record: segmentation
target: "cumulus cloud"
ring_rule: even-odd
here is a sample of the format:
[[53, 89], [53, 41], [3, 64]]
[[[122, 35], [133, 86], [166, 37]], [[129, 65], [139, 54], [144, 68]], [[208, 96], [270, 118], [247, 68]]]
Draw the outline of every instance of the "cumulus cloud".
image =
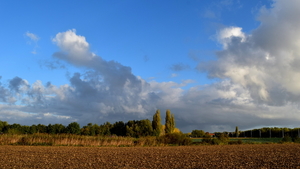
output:
[[29, 84], [28, 83], [27, 81], [20, 78], [20, 77], [17, 77], [13, 78], [13, 79], [9, 81], [9, 88], [13, 91], [18, 93], [22, 91], [22, 89], [25, 90], [27, 89]]
[[140, 81], [137, 77], [132, 74], [130, 67], [124, 66], [119, 63], [115, 61], [107, 61], [103, 60], [100, 56], [97, 56], [93, 53], [89, 51], [89, 45], [86, 41], [84, 36], [76, 35], [76, 31], [74, 30], [69, 30], [65, 32], [59, 33], [56, 36], [53, 40], [61, 50], [61, 52], [56, 52], [53, 56], [57, 58], [62, 59], [70, 63], [80, 67], [84, 67], [92, 69], [98, 72], [102, 77], [104, 81], [110, 88], [114, 88], [116, 91], [127, 85], [135, 86], [138, 91]]
[[298, 103], [300, 98], [300, 88], [298, 84], [300, 79], [299, 67], [300, 45], [299, 41], [300, 37], [298, 33], [300, 26], [296, 16], [300, 14], [297, 8], [300, 4], [299, 1], [284, 1], [280, 0], [275, 2], [271, 9], [262, 8], [258, 20], [262, 23], [259, 27], [247, 35], [243, 33], [241, 28], [237, 27], [229, 27], [222, 30], [217, 34], [219, 42], [224, 45], [224, 49], [216, 53], [218, 60], [207, 63], [202, 63], [198, 65], [198, 69], [202, 71], [207, 71], [210, 77], [214, 78], [229, 79], [233, 82], [242, 86], [250, 92], [251, 97], [259, 104], [264, 104], [276, 106], [283, 106], [289, 103]]
[[242, 28], [238, 27], [228, 27], [223, 29], [219, 32], [218, 32], [217, 36], [217, 40], [222, 44], [224, 49], [227, 49], [228, 45], [235, 42], [236, 41], [244, 42], [245, 40], [245, 34], [242, 32]]
[[89, 45], [86, 41], [85, 37], [78, 35], [76, 35], [76, 31], [77, 30], [74, 29], [59, 33], [51, 40], [62, 50], [62, 52], [58, 52], [53, 55], [56, 57], [65, 60], [73, 64], [80, 66], [88, 64], [95, 56], [96, 55], [90, 52], [89, 51]]
[[147, 112], [155, 110], [155, 104], [151, 104], [152, 98], [157, 98], [154, 93], [148, 92], [149, 84], [142, 79], [132, 74], [131, 68], [123, 65], [115, 61], [107, 61], [89, 51], [89, 44], [84, 37], [76, 34], [76, 30], [67, 30], [69, 31], [58, 33], [52, 41], [59, 47], [61, 51], [54, 53], [53, 56], [58, 59], [64, 60], [73, 65], [86, 68], [88, 70], [84, 73], [75, 73], [70, 79], [70, 86], [66, 86], [66, 90], [61, 92], [59, 96], [64, 99], [59, 101], [65, 105], [69, 105], [69, 109], [77, 109], [71, 113], [74, 115], [83, 116], [81, 112], [85, 111], [89, 112], [84, 115], [88, 119], [102, 118], [118, 114], [141, 117], [145, 117]]
[[[10, 93], [9, 95], [9, 90], [4, 87], [0, 81], [0, 102], [3, 102], [4, 103], [8, 101], [9, 99], [8, 100]], [[0, 78], [1, 80], [1, 75]]]

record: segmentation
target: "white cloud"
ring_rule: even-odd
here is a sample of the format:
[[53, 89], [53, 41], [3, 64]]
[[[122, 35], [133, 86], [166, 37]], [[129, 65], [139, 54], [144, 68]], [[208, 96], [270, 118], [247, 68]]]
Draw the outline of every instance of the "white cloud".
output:
[[34, 45], [34, 48], [31, 53], [33, 54], [37, 54], [37, 51], [36, 51], [38, 47], [38, 42], [40, 38], [35, 34], [31, 33], [27, 31], [25, 34], [25, 36], [29, 38], [31, 40], [27, 42], [30, 46], [33, 41]]
[[28, 32], [27, 31], [25, 35], [31, 39], [32, 41], [37, 42], [40, 38], [36, 35], [32, 33]]
[[236, 41], [244, 42], [246, 40], [246, 36], [245, 35], [242, 31], [242, 28], [238, 27], [229, 27], [222, 29], [217, 35], [217, 39], [223, 46], [225, 50], [231, 42], [232, 44], [232, 41]]
[[300, 14], [299, 10], [296, 8], [300, 6], [299, 1], [284, 1], [280, 0], [275, 3], [271, 9], [263, 9], [258, 17], [261, 22], [260, 26], [247, 36], [242, 32], [242, 28], [232, 27], [226, 28], [218, 33], [219, 40], [224, 46], [224, 50], [217, 52], [218, 60], [214, 61], [209, 64], [199, 64], [198, 69], [208, 71], [210, 77], [224, 78], [229, 78], [235, 83], [240, 84], [248, 90], [249, 90], [252, 98], [263, 104], [275, 105], [280, 106], [290, 102], [298, 103], [300, 96], [300, 85], [299, 87], [300, 79], [299, 67], [300, 65], [300, 35], [296, 32], [300, 32], [300, 25], [296, 16]]
[[94, 58], [94, 54], [89, 51], [89, 45], [86, 41], [85, 37], [78, 35], [76, 35], [76, 31], [77, 30], [74, 29], [59, 33], [51, 40], [64, 52], [58, 53], [57, 52], [54, 56], [72, 63], [78, 65], [83, 65], [90, 61]]

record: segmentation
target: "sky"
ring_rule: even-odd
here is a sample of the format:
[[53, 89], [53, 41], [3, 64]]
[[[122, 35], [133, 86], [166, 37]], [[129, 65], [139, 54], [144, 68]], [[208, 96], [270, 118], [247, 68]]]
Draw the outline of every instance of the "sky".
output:
[[74, 1], [69, 0], [61, 1], [8, 1], [0, 0], [0, 19], [1, 23], [0, 42], [0, 120], [24, 125], [41, 124], [45, 125], [58, 123], [66, 125], [74, 121], [83, 126], [89, 123], [102, 124], [108, 122], [151, 119], [158, 108], [163, 119], [168, 108], [175, 116], [176, 127], [185, 133], [196, 129], [212, 132], [233, 131], [237, 125], [240, 130], [264, 127], [299, 127], [300, 115], [299, 103], [300, 99], [300, 31], [299, 12], [300, 0], [231, 0], [139, 1], [135, 0], [121, 1]]

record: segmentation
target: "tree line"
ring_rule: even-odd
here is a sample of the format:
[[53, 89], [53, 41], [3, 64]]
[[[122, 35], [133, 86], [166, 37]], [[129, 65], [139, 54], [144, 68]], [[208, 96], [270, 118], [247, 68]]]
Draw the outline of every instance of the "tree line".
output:
[[11, 134], [32, 134], [36, 133], [59, 134], [72, 134], [92, 136], [126, 136], [133, 137], [158, 136], [162, 135], [176, 132], [180, 132], [179, 129], [175, 128], [175, 122], [174, 113], [173, 115], [169, 109], [166, 110], [165, 123], [163, 126], [161, 123], [161, 119], [160, 110], [157, 110], [153, 116], [153, 120], [151, 122], [149, 119], [137, 120], [131, 120], [125, 123], [123, 121], [119, 121], [112, 124], [110, 122], [106, 122], [101, 125], [89, 123], [86, 126], [80, 127], [79, 123], [73, 122], [65, 126], [61, 124], [53, 124], [45, 125], [41, 124], [28, 126], [14, 123], [15, 124], [9, 124], [5, 121], [0, 121], [0, 133]]
[[[239, 131], [237, 125], [234, 132], [226, 132], [228, 131], [220, 132], [215, 132], [214, 134], [216, 137], [220, 135], [220, 134], [224, 134], [228, 136], [229, 137], [247, 137], [266, 138], [270, 138], [274, 137], [279, 138], [287, 136], [294, 137], [300, 137], [300, 128], [292, 128], [294, 129], [288, 128], [268, 127], [264, 127], [259, 129], [255, 129], [243, 131]], [[193, 130], [190, 135], [192, 137], [206, 137], [204, 136], [208, 133], [201, 130]]]
[[300, 129], [298, 128], [292, 128], [294, 129], [288, 128], [280, 128], [276, 127], [270, 128], [264, 127], [264, 128], [248, 130], [246, 131], [241, 131], [239, 134], [240, 137], [260, 137], [264, 138], [271, 137], [283, 137], [287, 136], [294, 137], [299, 137], [300, 135]]

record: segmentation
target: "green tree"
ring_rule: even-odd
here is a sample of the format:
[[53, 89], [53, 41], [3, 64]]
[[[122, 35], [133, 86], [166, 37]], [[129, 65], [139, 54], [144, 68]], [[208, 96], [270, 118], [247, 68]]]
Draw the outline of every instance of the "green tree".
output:
[[46, 126], [42, 124], [38, 124], [36, 128], [38, 133], [47, 133], [47, 126]]
[[126, 136], [132, 137], [136, 137], [135, 134], [134, 129], [133, 131], [133, 127], [131, 127], [128, 125], [126, 125]]
[[194, 130], [191, 132], [191, 136], [194, 137], [203, 137], [205, 134], [206, 133], [202, 130]]
[[175, 119], [173, 113], [172, 115], [169, 109], [166, 111], [165, 126], [165, 134], [172, 133], [174, 131], [175, 127]]
[[7, 127], [7, 133], [12, 134], [23, 134], [22, 126], [19, 124], [13, 123], [15, 124], [9, 125]]
[[99, 129], [98, 127], [96, 132], [100, 134], [98, 135], [107, 136], [111, 135], [110, 129], [114, 126], [109, 122], [107, 122], [99, 126]]
[[135, 120], [131, 120], [127, 122], [126, 125], [126, 136], [134, 137], [138, 137], [138, 134], [139, 130], [137, 122]]
[[82, 135], [86, 135], [95, 136], [96, 134], [96, 130], [98, 125], [93, 125], [92, 123], [88, 123], [88, 125], [87, 126], [83, 126], [82, 130], [81, 128], [81, 133]]
[[31, 127], [30, 125], [30, 129], [29, 133], [32, 134], [36, 133], [37, 131], [37, 126], [36, 125], [32, 125]]
[[140, 121], [132, 120], [128, 121], [125, 125], [126, 131], [126, 136], [135, 137], [137, 138], [147, 136], [151, 136], [153, 135], [153, 131], [152, 122], [150, 120], [146, 119], [142, 120], [138, 120]]
[[139, 131], [139, 136], [151, 136], [153, 134], [153, 130], [152, 125], [150, 120], [146, 119], [144, 120], [142, 120], [138, 121]]
[[54, 125], [50, 124], [47, 126], [47, 133], [50, 134], [56, 134], [55, 128]]
[[173, 133], [175, 129], [175, 119], [174, 114], [171, 114], [171, 133]]
[[30, 134], [30, 126], [28, 126], [24, 125], [23, 127], [22, 125], [22, 130], [23, 134]]
[[73, 122], [69, 124], [66, 128], [66, 133], [73, 134], [80, 134], [80, 126], [77, 122]]
[[88, 126], [90, 130], [90, 134], [91, 136], [95, 136], [96, 134], [96, 126], [91, 123], [88, 123]]
[[88, 126], [83, 126], [81, 129], [81, 135], [90, 135], [90, 131]]
[[235, 133], [236, 137], [240, 136], [239, 135], [239, 131], [238, 126], [236, 126]]
[[55, 130], [55, 134], [61, 133], [65, 133], [66, 127], [64, 125], [60, 124], [54, 124], [53, 126]]
[[0, 133], [4, 132], [3, 128], [4, 129], [7, 125], [8, 127], [8, 123], [5, 121], [0, 121]]
[[120, 122], [115, 122], [110, 130], [111, 134], [114, 134], [118, 136], [125, 136], [126, 134], [126, 127], [124, 122], [122, 121], [118, 121]]
[[161, 121], [160, 110], [157, 110], [153, 117], [152, 125], [153, 131], [154, 136], [160, 136], [162, 131], [162, 126]]

